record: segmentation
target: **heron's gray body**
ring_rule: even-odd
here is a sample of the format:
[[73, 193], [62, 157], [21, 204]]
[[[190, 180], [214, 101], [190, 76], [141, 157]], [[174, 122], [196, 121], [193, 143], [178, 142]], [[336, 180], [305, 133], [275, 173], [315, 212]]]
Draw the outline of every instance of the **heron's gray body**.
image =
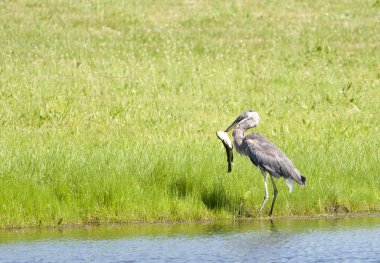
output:
[[263, 171], [268, 172], [272, 176], [278, 178], [283, 177], [286, 179], [292, 179], [298, 183], [303, 185], [302, 180], [301, 173], [296, 169], [292, 163], [284, 153], [276, 146], [262, 135], [260, 133], [254, 132], [242, 138], [239, 137], [245, 133], [237, 132], [236, 127], [233, 133], [235, 149], [241, 154], [248, 156], [254, 165], [259, 167]]
[[247, 110], [236, 119], [226, 130], [226, 132], [234, 128], [232, 135], [236, 151], [245, 156], [249, 157], [253, 164], [259, 168], [264, 178], [265, 192], [264, 201], [260, 207], [259, 212], [261, 212], [268, 199], [268, 193], [266, 173], [269, 173], [274, 189], [274, 197], [269, 214], [271, 216], [278, 191], [276, 186], [272, 177], [278, 178], [283, 177], [285, 178], [286, 182], [292, 192], [292, 181], [296, 181], [300, 185], [304, 186], [306, 182], [306, 178], [298, 171], [286, 155], [276, 146], [262, 135], [256, 132], [246, 135], [246, 131], [257, 126], [259, 122], [259, 116], [256, 111]]

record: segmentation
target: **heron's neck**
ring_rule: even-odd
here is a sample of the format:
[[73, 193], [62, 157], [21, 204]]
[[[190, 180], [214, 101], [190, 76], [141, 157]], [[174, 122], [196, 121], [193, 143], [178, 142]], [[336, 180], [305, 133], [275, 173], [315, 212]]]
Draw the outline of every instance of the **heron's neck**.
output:
[[252, 119], [248, 119], [248, 120], [238, 124], [233, 131], [232, 135], [234, 139], [234, 144], [236, 148], [240, 153], [242, 151], [238, 150], [242, 147], [243, 141], [245, 137], [245, 133], [248, 129], [256, 127], [258, 123], [256, 120]]
[[244, 137], [245, 137], [245, 130], [241, 129], [238, 125], [233, 131], [232, 136], [234, 140], [234, 144], [236, 149], [240, 152], [239, 150], [242, 145]]

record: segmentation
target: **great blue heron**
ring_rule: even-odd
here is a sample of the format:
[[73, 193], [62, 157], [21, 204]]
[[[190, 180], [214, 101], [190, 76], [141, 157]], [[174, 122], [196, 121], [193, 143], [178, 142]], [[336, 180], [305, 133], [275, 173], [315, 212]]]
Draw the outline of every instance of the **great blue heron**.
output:
[[256, 127], [259, 122], [259, 116], [257, 112], [250, 110], [246, 110], [224, 131], [227, 132], [234, 128], [232, 135], [236, 151], [243, 155], [249, 157], [253, 164], [259, 168], [264, 178], [265, 194], [263, 203], [261, 205], [258, 213], [260, 214], [264, 206], [268, 200], [267, 173], [269, 173], [271, 181], [273, 185], [274, 195], [269, 215], [270, 217], [272, 214], [274, 205], [277, 197], [278, 191], [274, 181], [272, 177], [281, 178], [279, 177], [284, 177], [287, 185], [289, 186], [291, 192], [293, 188], [292, 180], [296, 181], [299, 185], [305, 186], [306, 181], [306, 177], [301, 174], [283, 152], [271, 142], [259, 133], [254, 132], [245, 136], [245, 133], [248, 129]]

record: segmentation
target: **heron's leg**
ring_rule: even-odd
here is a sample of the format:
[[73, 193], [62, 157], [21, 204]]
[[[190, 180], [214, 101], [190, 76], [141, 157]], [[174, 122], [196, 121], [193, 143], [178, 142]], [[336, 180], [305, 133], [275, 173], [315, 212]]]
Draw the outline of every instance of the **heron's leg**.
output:
[[268, 194], [267, 179], [266, 172], [261, 170], [264, 180], [265, 192], [264, 200], [260, 207], [259, 211], [258, 212], [259, 215], [261, 213], [263, 208], [268, 200]]
[[278, 191], [273, 178], [272, 177], [271, 175], [270, 178], [271, 179], [274, 191], [274, 195], [271, 207], [269, 214], [269, 216], [271, 216], [273, 211], [274, 205], [277, 197]]

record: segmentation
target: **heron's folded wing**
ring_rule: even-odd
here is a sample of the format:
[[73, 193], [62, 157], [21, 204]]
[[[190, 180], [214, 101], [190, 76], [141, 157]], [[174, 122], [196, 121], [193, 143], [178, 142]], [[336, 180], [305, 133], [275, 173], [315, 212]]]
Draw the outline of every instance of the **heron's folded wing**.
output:
[[249, 152], [251, 160], [254, 159], [256, 163], [255, 164], [264, 168], [269, 173], [273, 176], [277, 178], [282, 176], [286, 178], [291, 178], [300, 184], [302, 184], [301, 174], [294, 166], [287, 156], [277, 147], [263, 136], [261, 135], [256, 135], [254, 139], [250, 138], [247, 139], [247, 151]]

